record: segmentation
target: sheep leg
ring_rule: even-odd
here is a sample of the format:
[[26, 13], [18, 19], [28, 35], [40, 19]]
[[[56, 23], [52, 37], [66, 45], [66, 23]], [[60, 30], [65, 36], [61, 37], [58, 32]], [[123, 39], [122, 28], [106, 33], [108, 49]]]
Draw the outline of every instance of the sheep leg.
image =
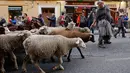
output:
[[34, 65], [40, 72], [41, 73], [45, 73], [40, 67], [38, 63], [38, 60], [33, 61], [35, 60], [31, 60]]
[[5, 60], [4, 59], [4, 55], [1, 55], [0, 53], [0, 73], [5, 73], [4, 64]]
[[72, 49], [70, 49], [67, 59], [69, 63], [71, 60], [70, 59], [70, 55], [72, 51]]
[[59, 64], [54, 67], [53, 70], [55, 70], [59, 68], [62, 70], [64, 70], [64, 67], [62, 66], [63, 60], [62, 61], [62, 56], [60, 56], [59, 58], [58, 56]]
[[62, 61], [62, 56], [60, 56], [59, 61], [59, 66], [61, 70], [64, 70], [64, 67], [62, 66], [63, 60]]
[[77, 48], [80, 53], [82, 58], [84, 59], [85, 58], [81, 51], [81, 50], [78, 46]]
[[26, 55], [23, 61], [22, 70], [23, 73], [28, 71], [26, 69], [27, 63], [29, 60], [29, 55]]
[[53, 62], [55, 62], [55, 60], [53, 56], [51, 58], [52, 63]]
[[14, 53], [12, 52], [9, 53], [11, 57], [11, 59], [14, 63], [15, 68], [14, 69], [18, 70], [18, 67], [16, 57]]

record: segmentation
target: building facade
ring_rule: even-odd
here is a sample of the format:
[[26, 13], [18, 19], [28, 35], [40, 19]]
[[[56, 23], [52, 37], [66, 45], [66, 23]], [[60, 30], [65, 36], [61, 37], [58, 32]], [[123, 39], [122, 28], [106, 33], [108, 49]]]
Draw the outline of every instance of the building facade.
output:
[[0, 7], [1, 13], [0, 11], [0, 16], [4, 17], [7, 21], [8, 20], [10, 16], [21, 16], [23, 12], [24, 13], [25, 13], [29, 14], [27, 15], [31, 17], [36, 17], [40, 14], [43, 14], [44, 16], [45, 21], [47, 22], [46, 16], [51, 16], [52, 13], [55, 13], [55, 15], [58, 19], [58, 17], [64, 9], [65, 1], [46, 1], [34, 0], [36, 1], [32, 0], [5, 0], [5, 1], [3, 0], [1, 1], [0, 2]]
[[[78, 14], [81, 13], [82, 9], [85, 9], [86, 11], [86, 17], [88, 14], [92, 9], [92, 8], [96, 8], [96, 2], [98, 1], [92, 0], [79, 0], [81, 1], [77, 0], [78, 1], [74, 0], [64, 0], [66, 1], [60, 0], [62, 1], [58, 0], [52, 0], [54, 1], [46, 0], [4, 0], [6, 1], [2, 0], [0, 2], [0, 7], [1, 13], [0, 11], [0, 16], [4, 17], [7, 21], [8, 20], [10, 16], [19, 16], [23, 14], [21, 13], [27, 13], [28, 15], [28, 16], [32, 17], [36, 17], [40, 14], [43, 14], [44, 16], [44, 20], [45, 18], [46, 23], [48, 23], [48, 19], [47, 21], [46, 16], [51, 16], [52, 13], [55, 13], [57, 19], [60, 16], [61, 12], [66, 11], [66, 12], [71, 14], [74, 13]], [[107, 4], [111, 9], [117, 11], [119, 7], [123, 9], [129, 13], [130, 11], [130, 6], [129, 6], [128, 7], [129, 8], [125, 8], [127, 7], [127, 4], [126, 2], [121, 1], [117, 0], [117, 1], [102, 0], [106, 2], [104, 3]], [[111, 12], [112, 16], [115, 17], [115, 13], [113, 12]], [[127, 3], [130, 5], [130, 3], [130, 2]], [[130, 14], [127, 15], [130, 17]]]

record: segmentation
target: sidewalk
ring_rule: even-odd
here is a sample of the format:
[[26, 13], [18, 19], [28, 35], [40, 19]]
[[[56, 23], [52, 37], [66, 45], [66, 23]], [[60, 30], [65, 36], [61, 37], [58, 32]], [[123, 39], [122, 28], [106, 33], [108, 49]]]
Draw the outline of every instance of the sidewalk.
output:
[[[98, 30], [94, 30], [94, 35], [98, 35]], [[126, 29], [126, 32], [129, 33], [130, 33], [130, 29]]]

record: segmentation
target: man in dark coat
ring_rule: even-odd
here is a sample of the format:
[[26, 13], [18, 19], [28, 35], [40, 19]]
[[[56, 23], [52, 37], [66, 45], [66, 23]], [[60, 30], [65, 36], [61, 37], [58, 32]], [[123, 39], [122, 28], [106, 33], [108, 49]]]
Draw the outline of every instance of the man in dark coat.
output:
[[50, 20], [50, 26], [52, 27], [56, 27], [56, 18], [54, 13], [53, 12], [52, 17], [49, 18], [47, 15], [48, 20]]
[[6, 23], [6, 20], [2, 17], [0, 17], [0, 26], [3, 26], [4, 23]]

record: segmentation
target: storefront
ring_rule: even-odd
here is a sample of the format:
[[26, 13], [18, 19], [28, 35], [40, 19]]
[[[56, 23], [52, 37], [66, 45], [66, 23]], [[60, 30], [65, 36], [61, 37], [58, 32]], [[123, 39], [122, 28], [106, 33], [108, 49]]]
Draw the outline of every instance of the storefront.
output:
[[92, 1], [84, 1], [80, 2], [76, 1], [66, 1], [65, 10], [66, 8], [66, 13], [70, 14], [70, 15], [73, 19], [75, 23], [75, 21], [78, 15], [82, 13], [82, 10], [85, 10], [85, 15], [87, 18], [88, 14], [89, 12], [90, 14], [90, 12], [94, 7], [96, 10], [96, 7], [94, 3], [96, 2]]
[[22, 6], [8, 6], [9, 17], [10, 16], [14, 16], [12, 17], [17, 16], [21, 16], [22, 14]]

